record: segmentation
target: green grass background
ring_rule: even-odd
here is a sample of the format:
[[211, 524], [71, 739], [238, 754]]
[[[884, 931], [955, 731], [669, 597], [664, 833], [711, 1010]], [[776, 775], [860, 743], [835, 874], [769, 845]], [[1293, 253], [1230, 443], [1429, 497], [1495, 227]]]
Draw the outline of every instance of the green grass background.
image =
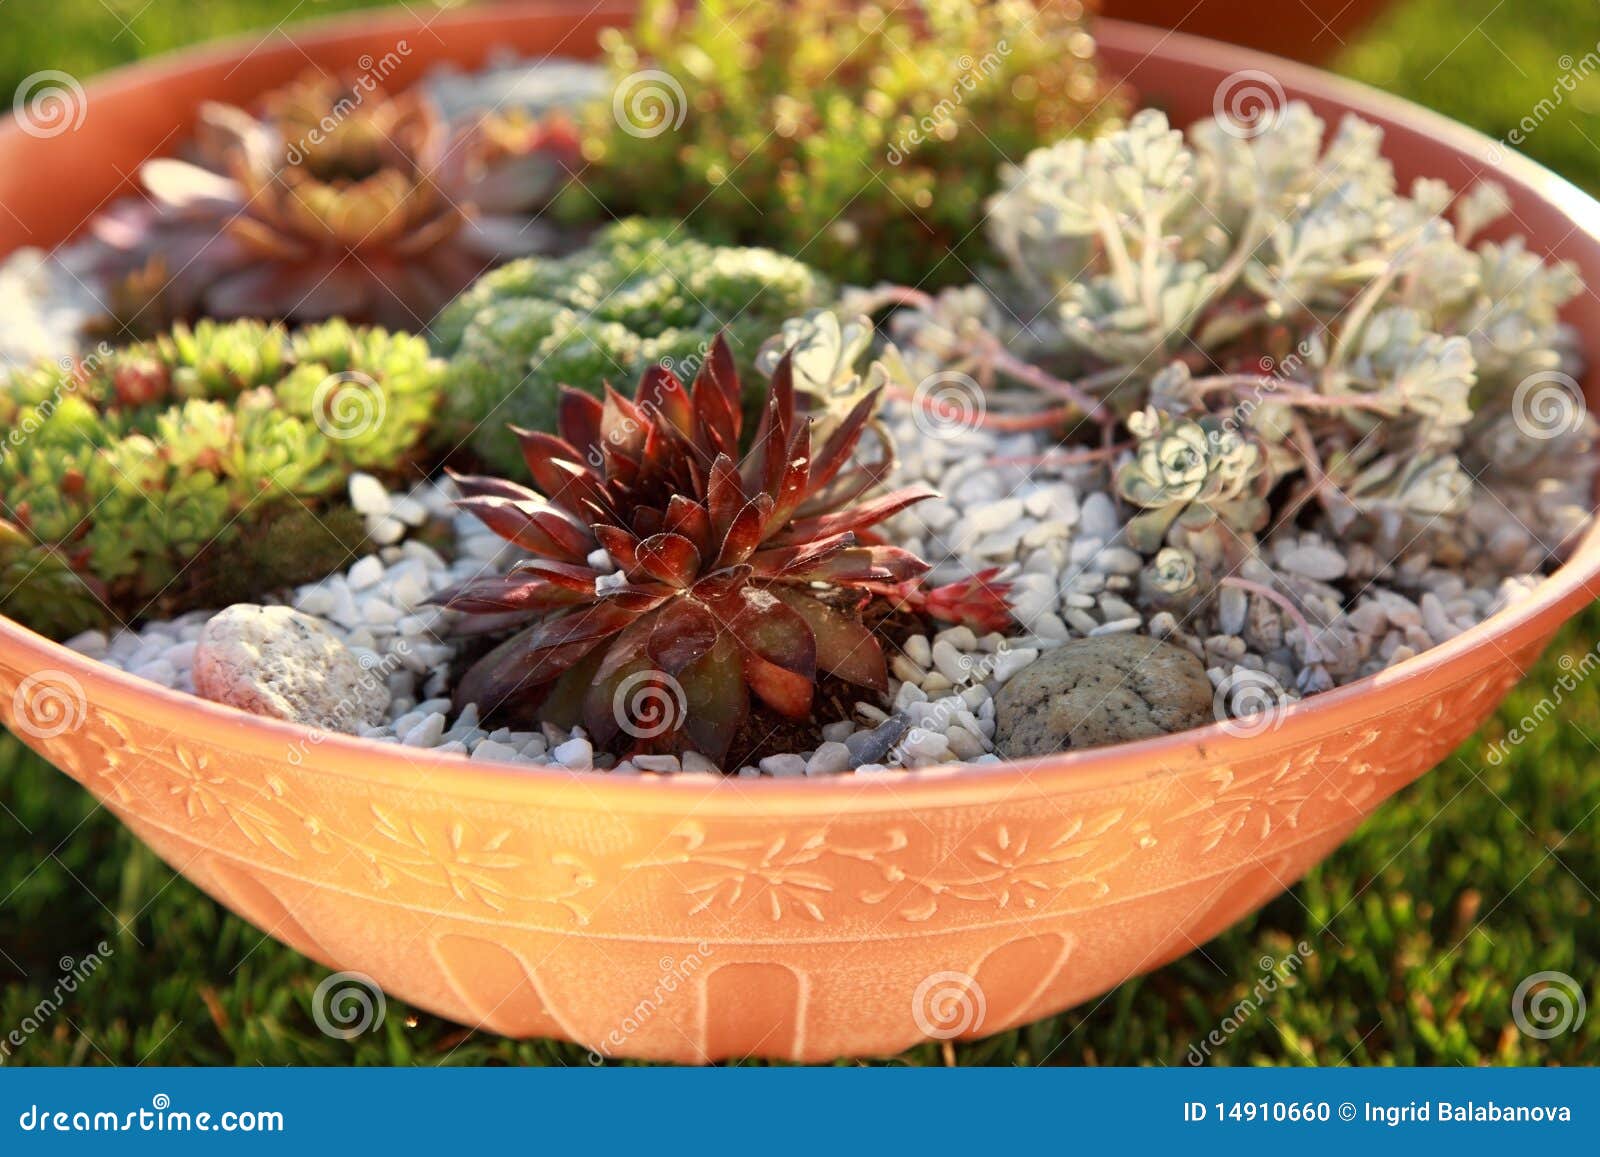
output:
[[[1305, 938], [1315, 955], [1213, 1054], [1227, 1064], [1568, 1064], [1600, 1061], [1600, 1000], [1593, 963], [1599, 956], [1600, 688], [1584, 688], [1497, 767], [1487, 763], [1486, 748], [1538, 701], [1561, 673], [1555, 659], [1594, 647], [1600, 616], [1593, 608], [1570, 628], [1480, 735], [1388, 805], [1292, 892], [1201, 950], [1084, 1008], [952, 1051], [956, 1064], [1183, 1064], [1190, 1046], [1216, 1027], [1260, 978], [1258, 959], [1284, 956]], [[345, 1043], [316, 1031], [309, 1004], [324, 971], [229, 915], [164, 866], [70, 781], [0, 734], [0, 1039], [56, 984], [59, 957], [80, 958], [103, 938], [116, 953], [7, 1063], [90, 1064], [585, 1064], [583, 1050], [551, 1042], [510, 1042], [391, 1003], [382, 1029]], [[1482, 0], [1407, 0], [1342, 54], [1335, 67], [1502, 137], [1554, 89], [1569, 56], [1578, 62], [1600, 42], [1600, 12], [1592, 0], [1538, 0], [1537, 7]], [[207, 0], [0, 0], [0, 93], [41, 68], [61, 68], [79, 77], [191, 41], [357, 6], [347, 0]], [[1593, 191], [1600, 192], [1600, 76], [1584, 78], [1526, 142], [1525, 151]], [[1518, 1033], [1510, 1014], [1511, 995], [1522, 977], [1547, 969], [1579, 978], [1591, 1007], [1583, 1025], [1543, 1042]], [[929, 1044], [895, 1060], [902, 1064], [944, 1064], [943, 1050]]]

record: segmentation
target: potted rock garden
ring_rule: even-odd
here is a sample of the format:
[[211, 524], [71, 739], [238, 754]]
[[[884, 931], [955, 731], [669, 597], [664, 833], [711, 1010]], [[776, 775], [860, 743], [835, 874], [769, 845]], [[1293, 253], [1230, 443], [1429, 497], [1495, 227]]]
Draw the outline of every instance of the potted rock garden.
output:
[[[161, 94], [194, 96], [191, 125], [119, 195], [108, 163], [85, 223], [39, 214], [56, 247], [6, 259], [19, 301], [0, 398], [0, 715], [201, 887], [276, 937], [451, 1017], [513, 1035], [563, 1035], [608, 1056], [828, 1058], [999, 1030], [1062, 1008], [1181, 954], [1277, 893], [1478, 724], [1563, 620], [1600, 589], [1590, 379], [1600, 250], [1593, 203], [1520, 160], [1492, 170], [1477, 138], [1417, 110], [1279, 61], [1248, 117], [1214, 98], [1265, 59], [1024, 2], [894, 9], [808, 0], [781, 6], [643, 4], [576, 17], [553, 5], [450, 12], [423, 38], [406, 15], [320, 26], [256, 57], [247, 46], [127, 72], [101, 89], [130, 95], [75, 133], [5, 129], [0, 155], [15, 173], [143, 132]], [[652, 1023], [618, 1029], [670, 949], [686, 943], [706, 958], [693, 989]]]

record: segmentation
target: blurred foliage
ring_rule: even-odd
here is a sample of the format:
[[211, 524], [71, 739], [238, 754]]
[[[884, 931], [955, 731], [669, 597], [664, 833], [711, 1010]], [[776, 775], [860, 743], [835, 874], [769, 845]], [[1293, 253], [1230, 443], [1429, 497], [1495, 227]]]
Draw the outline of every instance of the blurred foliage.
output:
[[[95, 73], [197, 42], [253, 31], [265, 35], [289, 21], [303, 21], [354, 9], [377, 6], [382, 0], [212, 0], [202, 3], [165, 0], [5, 0], [0, 5], [0, 93], [7, 94], [2, 106], [9, 108], [9, 96], [27, 76], [44, 69], [62, 70], [81, 80]], [[449, 6], [430, 0], [413, 0], [411, 7], [421, 15], [433, 7]]]
[[648, 0], [631, 31], [614, 30], [604, 39], [616, 100], [596, 107], [586, 126], [585, 154], [594, 162], [570, 200], [575, 213], [593, 214], [595, 197], [608, 213], [680, 218], [712, 241], [779, 247], [842, 281], [865, 284], [881, 278], [926, 286], [964, 281], [988, 253], [984, 233], [971, 227], [997, 183], [999, 165], [1116, 114], [1120, 103], [1097, 80], [1079, 3], [1024, 0], [926, 0], [892, 5], [839, 0], [752, 4], [742, 0], [703, 0], [691, 15], [673, 0]]
[[1600, 7], [1591, 0], [1539, 0], [1531, 5], [1499, 4], [1492, 0], [1412, 0], [1400, 4], [1348, 48], [1336, 67], [1350, 76], [1445, 113], [1516, 148], [1590, 190], [1600, 189]]

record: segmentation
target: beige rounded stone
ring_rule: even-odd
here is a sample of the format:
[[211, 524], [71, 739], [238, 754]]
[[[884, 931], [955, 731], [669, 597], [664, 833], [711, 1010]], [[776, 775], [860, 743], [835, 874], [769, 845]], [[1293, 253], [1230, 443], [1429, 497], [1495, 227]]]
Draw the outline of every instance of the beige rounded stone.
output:
[[1149, 738], [1214, 723], [1213, 690], [1201, 661], [1182, 647], [1141, 635], [1119, 634], [1071, 641], [1046, 653], [1008, 681], [996, 697], [995, 751], [1004, 758], [1022, 758]]
[[237, 604], [219, 613], [206, 624], [197, 645], [193, 670], [196, 694], [256, 714], [288, 720], [326, 731], [356, 732], [360, 725], [374, 725], [382, 719], [391, 698], [384, 671], [364, 669], [359, 660], [321, 620], [284, 606]]

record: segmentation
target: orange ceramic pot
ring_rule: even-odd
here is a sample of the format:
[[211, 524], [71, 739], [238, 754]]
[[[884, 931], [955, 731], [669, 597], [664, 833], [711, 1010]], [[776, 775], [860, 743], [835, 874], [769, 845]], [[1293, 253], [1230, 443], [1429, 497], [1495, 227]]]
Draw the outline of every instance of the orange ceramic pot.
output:
[[[1481, 724], [1565, 620], [1600, 593], [1600, 531], [1591, 531], [1566, 566], [1518, 606], [1395, 669], [1298, 704], [1261, 735], [1237, 736], [1214, 727], [1124, 746], [992, 767], [806, 781], [617, 778], [500, 766], [302, 730], [152, 686], [0, 620], [0, 714], [26, 741], [91, 792], [174, 867], [246, 920], [329, 967], [364, 971], [392, 993], [456, 1021], [508, 1035], [565, 1037], [607, 1055], [701, 1061], [750, 1055], [809, 1060], [894, 1053], [930, 1035], [985, 1035], [1065, 1009], [1187, 952], [1291, 885], [1388, 797], [1429, 769]], [[49, 140], [0, 129], [0, 249], [64, 238], [207, 97], [242, 100], [316, 62], [331, 69], [406, 40], [405, 76], [445, 59], [473, 66], [491, 49], [590, 54], [598, 25], [626, 18], [618, 8], [576, 18], [550, 6], [433, 14], [427, 31], [409, 15], [366, 15], [264, 40], [234, 43], [116, 73], [89, 87], [83, 125]], [[1491, 166], [1511, 190], [1517, 223], [1537, 248], [1573, 261], [1600, 287], [1600, 206], [1551, 174], [1513, 156], [1489, 165], [1489, 142], [1437, 116], [1305, 68], [1196, 39], [1108, 22], [1099, 34], [1107, 65], [1184, 122], [1209, 114], [1220, 82], [1256, 68], [1333, 119], [1349, 109], [1383, 124], [1402, 178], [1433, 174], [1460, 185]], [[1600, 297], [1576, 301], [1572, 317], [1600, 368]]]
[[1101, 0], [1099, 10], [1108, 16], [1218, 40], [1303, 61], [1318, 62], [1334, 57], [1362, 28], [1376, 19], [1389, 5], [1389, 0], [1337, 0], [1321, 3], [1284, 3], [1279, 0]]

